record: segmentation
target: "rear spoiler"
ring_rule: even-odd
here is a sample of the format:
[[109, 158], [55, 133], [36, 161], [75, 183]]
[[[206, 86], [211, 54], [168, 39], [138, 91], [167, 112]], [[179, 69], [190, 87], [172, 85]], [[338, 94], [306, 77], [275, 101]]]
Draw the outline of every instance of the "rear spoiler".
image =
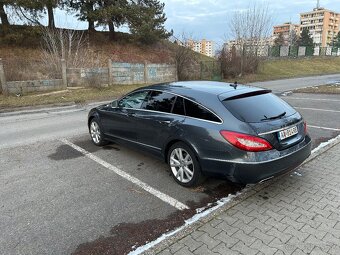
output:
[[[251, 91], [247, 90], [247, 92], [243, 93], [237, 93], [235, 96], [235, 93], [226, 93], [219, 95], [219, 99], [222, 101], [226, 101], [238, 99], [255, 96], [265, 94], [267, 94], [272, 92], [272, 90], [264, 89], [258, 89]], [[240, 90], [239, 92], [241, 92]]]

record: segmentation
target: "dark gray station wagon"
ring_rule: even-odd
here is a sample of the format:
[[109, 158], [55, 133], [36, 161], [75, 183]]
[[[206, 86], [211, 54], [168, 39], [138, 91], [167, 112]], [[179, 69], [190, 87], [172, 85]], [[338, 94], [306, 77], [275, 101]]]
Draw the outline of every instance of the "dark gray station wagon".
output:
[[138, 89], [115, 101], [110, 104], [100, 106], [91, 110], [88, 117], [88, 124], [92, 141], [97, 145], [103, 145], [111, 141], [130, 144], [136, 148], [150, 152], [162, 158], [168, 163], [174, 179], [183, 186], [190, 186], [197, 185], [205, 175], [210, 175], [225, 178], [238, 183], [254, 183], [268, 179], [294, 168], [303, 162], [311, 154], [311, 139], [307, 132], [306, 123], [300, 114], [288, 104], [273, 94], [270, 90], [242, 85], [208, 81], [204, 82], [192, 81], [188, 82], [177, 82], [150, 86]]

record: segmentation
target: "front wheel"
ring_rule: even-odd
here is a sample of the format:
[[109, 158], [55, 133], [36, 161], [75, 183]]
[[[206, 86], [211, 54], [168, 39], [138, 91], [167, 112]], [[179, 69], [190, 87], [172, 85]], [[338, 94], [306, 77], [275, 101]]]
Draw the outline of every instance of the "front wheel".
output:
[[202, 182], [203, 178], [200, 166], [195, 154], [189, 146], [182, 142], [178, 142], [171, 146], [169, 150], [168, 157], [168, 163], [170, 167], [171, 173], [176, 182], [183, 186], [187, 187], [191, 187], [196, 186]]
[[90, 132], [91, 138], [93, 143], [98, 146], [102, 146], [107, 144], [107, 140], [106, 142], [103, 138], [103, 135], [101, 131], [100, 127], [97, 120], [96, 119], [92, 119], [90, 123]]

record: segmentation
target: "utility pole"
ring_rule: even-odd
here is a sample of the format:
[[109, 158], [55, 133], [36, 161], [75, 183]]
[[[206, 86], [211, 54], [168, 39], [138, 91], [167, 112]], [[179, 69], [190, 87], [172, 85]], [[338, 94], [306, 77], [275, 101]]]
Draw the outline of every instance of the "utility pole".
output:
[[320, 0], [317, 0], [317, 4], [316, 8], [319, 9], [320, 7]]

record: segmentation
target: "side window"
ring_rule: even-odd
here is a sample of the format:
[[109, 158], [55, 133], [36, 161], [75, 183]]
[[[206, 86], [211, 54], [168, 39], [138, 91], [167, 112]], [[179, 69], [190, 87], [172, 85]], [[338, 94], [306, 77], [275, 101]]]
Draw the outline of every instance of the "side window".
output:
[[144, 108], [148, 110], [158, 111], [163, 112], [170, 113], [172, 109], [173, 104], [176, 98], [176, 96], [168, 93], [157, 91], [153, 91], [149, 97], [147, 103], [146, 103]]
[[185, 99], [185, 107], [186, 115], [192, 117], [205, 120], [216, 122], [221, 122], [219, 118], [209, 111], [207, 110], [203, 107], [189, 100]]
[[149, 92], [147, 91], [139, 91], [128, 95], [121, 99], [118, 103], [118, 107], [126, 108], [130, 108], [139, 109], [145, 100], [146, 97]]
[[180, 115], [184, 115], [185, 117], [184, 103], [184, 99], [182, 97], [178, 96], [177, 97], [176, 102], [175, 102], [172, 113]]

